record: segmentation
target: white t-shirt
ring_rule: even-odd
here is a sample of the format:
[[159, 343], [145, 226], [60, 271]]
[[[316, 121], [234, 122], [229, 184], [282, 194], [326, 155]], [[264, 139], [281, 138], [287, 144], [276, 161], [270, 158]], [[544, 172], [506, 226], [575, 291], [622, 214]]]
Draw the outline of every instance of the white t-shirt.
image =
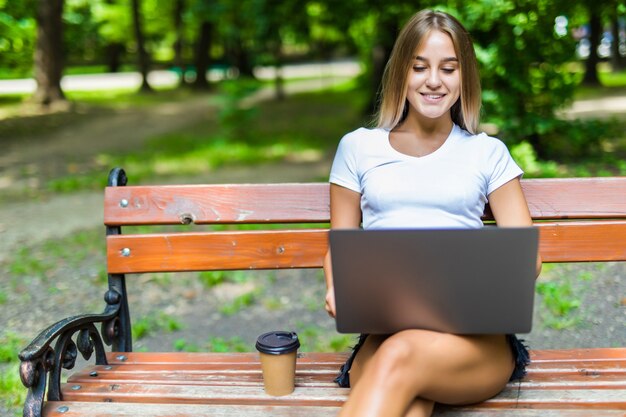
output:
[[483, 226], [481, 218], [489, 194], [508, 181], [521, 176], [523, 172], [513, 160], [503, 142], [485, 134], [472, 135], [455, 124], [450, 134], [439, 150], [422, 157], [413, 157], [397, 151], [389, 143], [389, 131], [381, 128], [372, 129], [360, 128], [345, 135], [341, 140], [330, 172], [330, 182], [360, 193], [364, 228], [478, 228]]

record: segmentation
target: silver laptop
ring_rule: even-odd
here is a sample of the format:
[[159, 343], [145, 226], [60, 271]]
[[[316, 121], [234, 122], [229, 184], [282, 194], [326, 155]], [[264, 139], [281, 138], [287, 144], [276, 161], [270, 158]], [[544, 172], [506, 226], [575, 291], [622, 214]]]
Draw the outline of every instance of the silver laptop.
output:
[[336, 329], [342, 333], [386, 334], [413, 328], [425, 329], [458, 334], [527, 333], [531, 331], [532, 321], [538, 240], [538, 230], [532, 227], [518, 228], [485, 227], [481, 229], [419, 229], [381, 230], [333, 229], [329, 233], [336, 304]]

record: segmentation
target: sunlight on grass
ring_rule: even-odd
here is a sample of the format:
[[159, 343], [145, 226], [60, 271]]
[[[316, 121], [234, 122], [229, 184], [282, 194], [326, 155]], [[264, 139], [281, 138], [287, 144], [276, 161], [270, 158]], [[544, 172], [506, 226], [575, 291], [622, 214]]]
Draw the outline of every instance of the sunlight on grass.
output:
[[54, 192], [71, 191], [88, 188], [100, 188], [105, 185], [104, 167], [121, 166], [131, 173], [135, 183], [180, 175], [190, 176], [208, 173], [224, 165], [249, 165], [280, 161], [307, 162], [318, 161], [333, 152], [340, 138], [347, 130], [361, 124], [359, 95], [340, 86], [337, 90], [333, 90], [297, 95], [282, 101], [264, 101], [253, 109], [232, 108], [224, 115], [217, 110], [216, 120], [210, 120], [177, 132], [156, 137], [147, 143], [142, 151], [124, 155], [99, 154], [94, 162], [96, 168], [91, 172], [54, 179], [48, 182], [48, 188]]

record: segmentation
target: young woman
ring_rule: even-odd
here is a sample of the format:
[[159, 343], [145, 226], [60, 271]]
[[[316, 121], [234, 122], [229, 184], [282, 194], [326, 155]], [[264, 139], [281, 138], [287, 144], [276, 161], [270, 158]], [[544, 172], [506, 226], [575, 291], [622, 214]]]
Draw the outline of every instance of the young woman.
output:
[[[477, 132], [481, 102], [477, 63], [469, 34], [455, 18], [445, 13], [425, 10], [413, 16], [400, 33], [384, 74], [378, 124], [374, 129], [360, 128], [344, 136], [340, 142], [331, 172], [331, 227], [336, 228], [477, 228], [482, 227], [481, 215], [488, 200], [498, 227], [516, 227], [533, 225], [519, 181], [522, 173], [501, 141]], [[336, 382], [353, 388], [340, 416], [429, 416], [435, 403], [464, 404], [482, 401], [498, 393], [510, 379], [522, 377], [529, 353], [514, 335], [489, 335], [463, 336], [416, 329], [389, 335], [362, 335], [349, 361], [344, 366]], [[334, 318], [335, 308], [333, 284], [329, 252], [325, 264], [327, 286], [326, 309]], [[538, 259], [537, 274], [542, 263]]]

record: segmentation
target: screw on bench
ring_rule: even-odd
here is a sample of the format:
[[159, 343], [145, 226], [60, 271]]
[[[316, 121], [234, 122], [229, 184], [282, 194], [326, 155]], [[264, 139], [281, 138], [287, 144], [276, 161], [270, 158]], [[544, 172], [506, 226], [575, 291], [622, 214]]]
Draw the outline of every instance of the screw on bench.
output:
[[126, 257], [130, 256], [131, 252], [130, 248], [123, 248], [121, 251], [121, 255], [125, 257]]
[[69, 411], [69, 407], [65, 406], [61, 406], [57, 408], [57, 412], [62, 413], [67, 413], [65, 412]]
[[116, 357], [118, 358], [117, 359], [121, 361], [122, 361], [122, 362], [127, 360], [127, 357], [124, 355], [120, 355]]
[[120, 207], [124, 208], [128, 207], [129, 203], [128, 200], [124, 199], [123, 198], [120, 202]]
[[96, 371], [92, 371], [89, 375], [92, 377], [96, 377], [98, 376], [98, 372]]
[[81, 389], [81, 386], [79, 385], [75, 385], [71, 387], [71, 389], [76, 391]]

